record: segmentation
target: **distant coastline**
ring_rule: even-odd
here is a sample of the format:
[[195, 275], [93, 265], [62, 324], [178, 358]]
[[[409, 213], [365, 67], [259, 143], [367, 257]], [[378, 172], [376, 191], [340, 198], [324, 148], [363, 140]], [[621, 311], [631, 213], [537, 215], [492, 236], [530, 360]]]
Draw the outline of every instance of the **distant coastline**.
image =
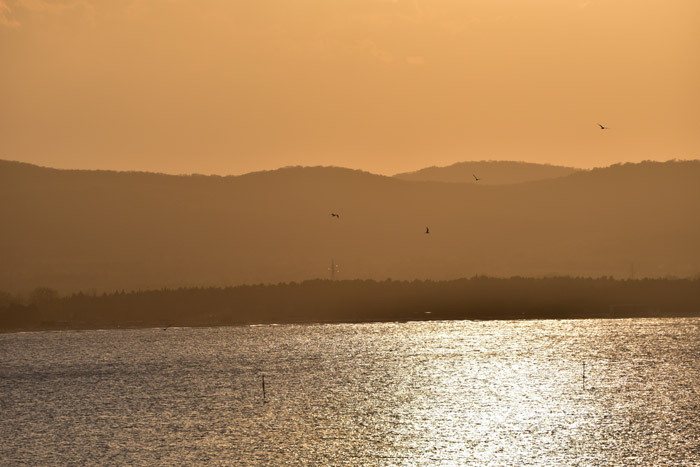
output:
[[655, 279], [621, 280], [610, 278], [580, 278], [560, 277], [539, 279], [516, 277], [506, 279], [478, 276], [473, 278], [447, 281], [393, 281], [353, 280], [339, 281], [319, 280], [271, 285], [248, 285], [224, 288], [188, 288], [106, 293], [99, 295], [73, 294], [62, 298], [49, 293], [39, 294], [32, 303], [10, 302], [0, 306], [0, 332], [161, 327], [174, 326], [196, 327], [259, 324], [368, 322], [447, 320], [565, 319], [700, 316], [700, 279]]

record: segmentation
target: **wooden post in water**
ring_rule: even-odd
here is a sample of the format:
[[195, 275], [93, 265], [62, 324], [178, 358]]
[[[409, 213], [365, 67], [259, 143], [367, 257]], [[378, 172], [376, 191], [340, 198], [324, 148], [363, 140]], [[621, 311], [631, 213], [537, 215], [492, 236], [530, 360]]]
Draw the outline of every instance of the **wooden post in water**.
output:
[[263, 399], [263, 403], [267, 403], [265, 386], [265, 378], [263, 373], [262, 378], [262, 385]]
[[584, 392], [586, 390], [585, 379], [585, 371], [586, 365], [585, 361], [583, 362], [582, 377], [583, 388]]

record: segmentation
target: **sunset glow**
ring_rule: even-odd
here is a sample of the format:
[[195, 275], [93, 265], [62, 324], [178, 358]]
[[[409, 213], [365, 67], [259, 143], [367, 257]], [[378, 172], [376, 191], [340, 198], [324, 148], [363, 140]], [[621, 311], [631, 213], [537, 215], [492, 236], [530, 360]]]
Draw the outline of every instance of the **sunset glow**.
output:
[[[616, 162], [698, 158], [700, 146], [700, 53], [700, 3], [694, 0], [655, 1], [535, 0], [530, 1], [380, 0], [143, 1], [73, 0], [0, 0], [0, 158], [64, 168], [140, 170], [174, 173], [236, 174], [288, 165], [335, 165], [389, 174], [460, 161], [490, 159], [531, 161], [587, 168]], [[598, 122], [612, 130], [599, 132]]]

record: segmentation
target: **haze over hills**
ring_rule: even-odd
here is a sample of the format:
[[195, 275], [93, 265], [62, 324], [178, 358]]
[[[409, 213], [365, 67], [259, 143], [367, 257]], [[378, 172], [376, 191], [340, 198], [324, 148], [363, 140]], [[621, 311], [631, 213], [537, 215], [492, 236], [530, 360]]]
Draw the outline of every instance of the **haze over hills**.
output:
[[339, 265], [338, 278], [449, 279], [477, 275], [522, 276], [566, 275], [635, 277], [693, 276], [700, 271], [700, 219], [697, 201], [700, 197], [700, 161], [643, 162], [575, 172], [568, 176], [535, 182], [495, 186], [408, 181], [349, 169], [324, 167], [293, 167], [238, 176], [175, 176], [147, 173], [47, 169], [16, 162], [0, 161], [0, 258], [0, 290], [24, 292], [42, 284], [62, 291], [136, 289], [182, 286], [213, 286], [263, 282], [270, 283], [328, 277], [331, 258]]
[[457, 163], [444, 167], [429, 167], [413, 172], [407, 172], [394, 175], [394, 177], [411, 181], [462, 182], [476, 183], [473, 174], [480, 178], [479, 184], [497, 185], [526, 182], [555, 178], [569, 175], [581, 169], [569, 167], [524, 162], [506, 161], [467, 161]]

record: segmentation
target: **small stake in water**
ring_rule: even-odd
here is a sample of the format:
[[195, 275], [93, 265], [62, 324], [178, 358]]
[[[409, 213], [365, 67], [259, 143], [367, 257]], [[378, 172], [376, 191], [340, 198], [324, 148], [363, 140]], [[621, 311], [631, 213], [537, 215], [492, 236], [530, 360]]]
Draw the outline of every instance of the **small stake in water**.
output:
[[263, 403], [267, 403], [265, 386], [265, 378], [263, 373], [262, 378], [262, 385], [263, 399]]
[[586, 390], [585, 379], [585, 371], [586, 365], [584, 361], [583, 363], [582, 376], [583, 388], [584, 392]]

